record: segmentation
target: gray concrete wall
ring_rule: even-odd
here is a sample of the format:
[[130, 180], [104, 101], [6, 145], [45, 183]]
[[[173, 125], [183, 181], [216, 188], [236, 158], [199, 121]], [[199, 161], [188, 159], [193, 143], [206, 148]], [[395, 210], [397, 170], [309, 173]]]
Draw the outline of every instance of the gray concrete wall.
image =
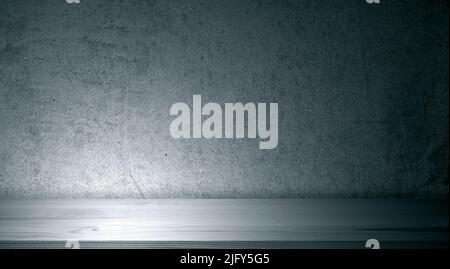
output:
[[[293, 197], [328, 198], [407, 197], [440, 198], [448, 195], [448, 1], [382, 1], [381, 5], [367, 5], [364, 0], [234, 1], [151, 1], [81, 0], [80, 4], [67, 5], [64, 0], [31, 1], [9, 0], [0, 2], [0, 199], [39, 198], [259, 198]], [[203, 139], [175, 140], [169, 134], [169, 107], [176, 102], [191, 102], [193, 94], [201, 94], [204, 102], [279, 102], [279, 144], [275, 150], [259, 150], [257, 140], [207, 140]]]

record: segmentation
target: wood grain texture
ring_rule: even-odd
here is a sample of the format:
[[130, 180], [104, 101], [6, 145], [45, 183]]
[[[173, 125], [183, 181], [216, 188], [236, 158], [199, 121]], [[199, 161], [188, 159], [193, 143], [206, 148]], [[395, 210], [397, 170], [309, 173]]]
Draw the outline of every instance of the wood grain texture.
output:
[[448, 206], [445, 202], [406, 200], [316, 200], [278, 199], [246, 200], [76, 200], [0, 201], [0, 248], [64, 247], [64, 242], [69, 239], [79, 240], [84, 247], [101, 248], [170, 248], [174, 247], [197, 248], [338, 248], [363, 248], [365, 241], [371, 238], [378, 239], [383, 246], [391, 248], [448, 247]]

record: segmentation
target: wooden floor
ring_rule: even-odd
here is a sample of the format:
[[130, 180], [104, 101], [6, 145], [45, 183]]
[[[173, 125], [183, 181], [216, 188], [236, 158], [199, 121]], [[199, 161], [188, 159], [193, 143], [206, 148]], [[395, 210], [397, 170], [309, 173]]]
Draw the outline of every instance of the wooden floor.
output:
[[406, 200], [297, 200], [293, 199], [281, 200], [263, 199], [265, 200], [75, 200], [23, 201], [0, 201], [0, 248], [64, 248], [67, 240], [77, 240], [82, 248], [364, 248], [367, 240], [373, 238], [379, 240], [381, 248], [448, 248], [448, 204], [441, 202]]

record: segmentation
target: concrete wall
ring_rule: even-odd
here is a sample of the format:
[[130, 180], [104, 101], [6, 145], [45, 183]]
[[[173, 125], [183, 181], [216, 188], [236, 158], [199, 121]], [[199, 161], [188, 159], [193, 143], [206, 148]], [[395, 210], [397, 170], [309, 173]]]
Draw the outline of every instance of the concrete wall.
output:
[[[80, 4], [66, 4], [64, 0], [7, 0], [0, 3], [0, 198], [170, 198], [341, 197], [345, 198], [394, 197], [448, 198], [448, 1], [383, 1], [378, 5], [368, 5], [364, 0], [234, 1], [162, 1], [81, 0]], [[169, 107], [176, 102], [191, 102], [193, 94], [201, 94], [204, 102], [279, 102], [279, 144], [275, 150], [259, 150], [257, 140], [237, 140], [173, 139], [169, 132]]]

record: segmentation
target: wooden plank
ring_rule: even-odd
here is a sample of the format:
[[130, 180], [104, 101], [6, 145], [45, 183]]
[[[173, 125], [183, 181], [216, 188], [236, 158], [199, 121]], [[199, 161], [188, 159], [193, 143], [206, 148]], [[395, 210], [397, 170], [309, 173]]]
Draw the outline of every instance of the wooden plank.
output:
[[303, 200], [299, 199], [225, 200], [180, 200], [70, 200], [6, 201], [0, 202], [0, 248], [19, 246], [58, 246], [69, 239], [82, 241], [85, 246], [98, 247], [112, 247], [116, 246], [131, 247], [213, 247], [298, 248], [309, 247], [348, 248], [363, 247], [366, 240], [374, 238], [380, 241], [384, 246], [397, 247], [448, 247], [448, 206], [445, 202], [408, 200]]

